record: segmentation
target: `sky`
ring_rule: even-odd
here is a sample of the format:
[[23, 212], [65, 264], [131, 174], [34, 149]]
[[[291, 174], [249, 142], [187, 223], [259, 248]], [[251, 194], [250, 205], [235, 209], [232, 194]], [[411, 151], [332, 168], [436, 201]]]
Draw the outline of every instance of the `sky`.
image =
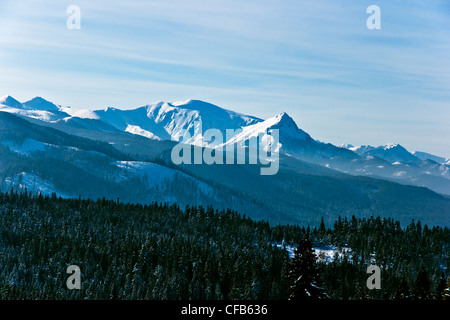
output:
[[[177, 0], [147, 1], [25, 0], [19, 1], [1, 0], [0, 5], [0, 95], [10, 95], [22, 102], [40, 96], [59, 105], [90, 109], [102, 109], [106, 107], [135, 108], [158, 101], [172, 102], [190, 99], [203, 100], [231, 110], [265, 119], [286, 111], [314, 139], [335, 144], [372, 145], [399, 143], [410, 151], [418, 150], [450, 158], [450, 2], [430, 0], [325, 0], [311, 1], [289, 0]], [[369, 29], [366, 23], [373, 13], [366, 10], [372, 4], [380, 8], [380, 29]], [[80, 28], [69, 29], [66, 23], [75, 21], [67, 10], [73, 4], [80, 9]]]

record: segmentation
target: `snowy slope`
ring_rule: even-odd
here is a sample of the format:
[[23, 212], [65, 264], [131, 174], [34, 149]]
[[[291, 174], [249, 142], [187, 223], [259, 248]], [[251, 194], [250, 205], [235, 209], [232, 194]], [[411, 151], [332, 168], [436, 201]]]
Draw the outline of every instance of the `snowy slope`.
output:
[[202, 140], [203, 133], [208, 129], [236, 129], [262, 120], [253, 117], [242, 115], [199, 100], [187, 100], [187, 101], [171, 103], [163, 102], [157, 102], [140, 108], [129, 110], [122, 110], [114, 108], [109, 108], [102, 110], [95, 111], [95, 114], [104, 122], [121, 130], [145, 136], [152, 139], [180, 141], [184, 137], [184, 142], [199, 145], [203, 145]]
[[134, 125], [127, 125], [127, 127], [124, 132], [128, 132], [133, 134], [142, 136], [150, 139], [157, 140], [161, 140], [161, 138], [160, 138], [151, 132], [143, 129], [138, 126]]
[[27, 191], [37, 194], [50, 195], [53, 193], [55, 193], [63, 198], [71, 198], [77, 196], [61, 192], [56, 188], [52, 182], [43, 179], [37, 175], [32, 173], [23, 172], [18, 174], [11, 177], [7, 177], [4, 182], [6, 184], [12, 187], [23, 189], [27, 188]]
[[131, 161], [117, 161], [112, 164], [114, 165], [122, 170], [122, 174], [116, 177], [118, 183], [132, 177], [137, 177], [142, 178], [146, 185], [153, 188], [157, 186], [159, 189], [164, 189], [168, 181], [173, 181], [176, 177], [178, 175], [185, 179], [193, 181], [197, 184], [197, 189], [202, 191], [204, 193], [213, 194], [213, 188], [206, 184], [179, 171], [157, 164], [149, 162]]
[[[297, 126], [293, 119], [286, 113], [282, 112], [276, 116], [263, 121], [243, 127], [240, 132], [219, 146], [220, 147], [226, 146], [232, 144], [243, 146], [248, 143], [250, 139], [257, 138], [261, 135], [260, 147], [267, 151], [269, 149], [274, 152], [294, 153], [300, 144], [309, 143], [315, 144], [313, 139], [305, 132], [297, 127]], [[279, 131], [279, 139], [278, 143], [274, 140], [273, 133], [274, 128]]]
[[45, 151], [48, 144], [38, 141], [34, 139], [26, 138], [20, 145], [17, 143], [11, 140], [6, 140], [0, 141], [0, 142], [3, 146], [7, 147], [12, 151], [16, 153], [29, 156], [30, 155], [34, 152], [37, 151]]

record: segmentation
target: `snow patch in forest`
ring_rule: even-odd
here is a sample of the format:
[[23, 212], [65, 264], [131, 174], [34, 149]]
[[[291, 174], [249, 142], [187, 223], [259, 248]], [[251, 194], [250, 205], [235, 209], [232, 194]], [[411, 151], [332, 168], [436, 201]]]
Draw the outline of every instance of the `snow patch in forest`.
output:
[[[330, 245], [325, 245], [323, 246], [314, 246], [313, 249], [316, 256], [318, 262], [322, 262], [329, 263], [333, 262], [335, 258], [341, 260], [345, 253], [350, 260], [351, 256], [351, 248], [347, 247], [338, 248], [338, 247]], [[285, 249], [288, 253], [290, 258], [294, 258], [294, 252], [297, 247], [296, 245], [292, 245], [276, 243], [276, 246], [281, 249]]]
[[11, 140], [6, 140], [1, 142], [2, 145], [9, 148], [11, 151], [16, 153], [29, 156], [32, 153], [36, 151], [45, 151], [48, 144], [33, 139], [27, 138], [21, 143], [23, 144], [20, 144]]
[[60, 195], [63, 198], [71, 198], [72, 196], [62, 193], [57, 191], [53, 183], [49, 181], [45, 180], [35, 174], [23, 172], [18, 174], [13, 177], [9, 177], [5, 179], [5, 184], [9, 185], [23, 189], [27, 188], [28, 192], [36, 193], [36, 194], [40, 193], [44, 195], [50, 195], [55, 192], [59, 198]]
[[197, 189], [205, 194], [213, 194], [214, 192], [213, 188], [207, 184], [192, 177], [180, 171], [176, 170], [157, 164], [149, 162], [133, 161], [118, 161], [111, 163], [114, 165], [123, 170], [119, 176], [117, 176], [118, 182], [127, 180], [128, 178], [135, 177], [139, 177], [143, 179], [148, 186], [153, 187], [158, 186], [163, 189], [167, 184], [168, 181], [173, 181], [177, 175], [182, 178], [194, 181], [197, 183]]

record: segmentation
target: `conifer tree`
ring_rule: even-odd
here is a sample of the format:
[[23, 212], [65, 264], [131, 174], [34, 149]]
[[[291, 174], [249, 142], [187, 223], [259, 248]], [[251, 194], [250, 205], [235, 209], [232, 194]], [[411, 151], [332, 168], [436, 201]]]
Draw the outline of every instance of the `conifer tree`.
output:
[[299, 301], [300, 300], [308, 300], [327, 299], [328, 297], [323, 288], [320, 287], [320, 278], [316, 264], [316, 257], [312, 248], [312, 244], [310, 238], [301, 239], [297, 247], [294, 251], [294, 256], [290, 264], [290, 269], [288, 273], [288, 277], [292, 284], [289, 289], [289, 300]]
[[403, 276], [400, 284], [395, 294], [395, 299], [409, 299], [410, 297], [410, 291], [409, 286], [407, 280], [405, 276]]
[[431, 286], [429, 277], [428, 276], [427, 272], [424, 266], [422, 266], [417, 276], [415, 284], [415, 295], [417, 299], [429, 299], [430, 297], [430, 286]]
[[[447, 285], [447, 281], [444, 274], [442, 273], [438, 284], [436, 290], [436, 298], [440, 300], [445, 298], [445, 296]], [[450, 293], [449, 291], [448, 293]]]

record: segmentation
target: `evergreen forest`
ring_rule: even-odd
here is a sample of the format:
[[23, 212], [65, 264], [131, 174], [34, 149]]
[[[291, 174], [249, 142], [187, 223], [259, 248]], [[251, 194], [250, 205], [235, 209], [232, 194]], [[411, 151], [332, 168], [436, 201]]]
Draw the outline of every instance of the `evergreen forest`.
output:
[[[404, 226], [389, 218], [372, 217], [368, 218], [341, 217], [328, 227], [323, 222], [317, 227], [294, 225], [271, 225], [266, 221], [255, 220], [230, 210], [217, 210], [211, 207], [193, 206], [181, 207], [157, 202], [147, 205], [126, 203], [116, 200], [63, 199], [54, 194], [46, 196], [11, 190], [0, 194], [0, 299], [17, 300], [111, 300], [283, 300], [292, 299], [293, 287], [301, 291], [299, 279], [312, 279], [319, 295], [335, 300], [377, 299], [382, 300], [411, 299], [441, 300], [447, 299], [450, 258], [450, 230], [446, 227], [422, 225], [418, 220]], [[381, 269], [381, 289], [367, 289], [366, 282], [368, 277], [367, 268], [372, 263]], [[81, 271], [81, 289], [69, 289], [66, 282], [70, 275], [66, 269], [75, 264]], [[312, 248], [334, 248], [335, 256], [327, 260]], [[316, 273], [311, 277], [303, 273], [300, 278], [295, 272], [309, 273], [310, 269]], [[297, 257], [300, 251], [305, 252], [302, 258]]]

